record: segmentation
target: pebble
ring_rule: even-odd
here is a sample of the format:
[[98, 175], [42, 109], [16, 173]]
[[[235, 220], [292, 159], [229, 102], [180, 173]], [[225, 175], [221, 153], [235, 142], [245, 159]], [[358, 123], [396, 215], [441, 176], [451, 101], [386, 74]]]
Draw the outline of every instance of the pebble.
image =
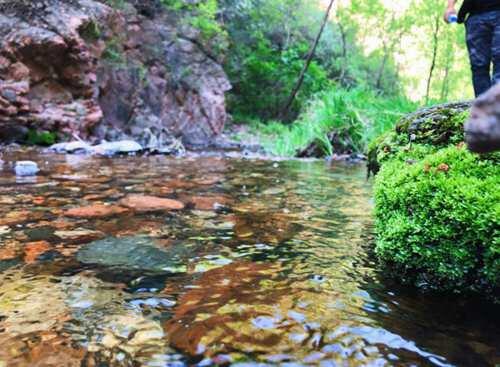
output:
[[33, 176], [37, 174], [40, 171], [38, 167], [37, 163], [36, 163], [32, 161], [17, 161], [15, 167], [15, 172], [17, 176]]

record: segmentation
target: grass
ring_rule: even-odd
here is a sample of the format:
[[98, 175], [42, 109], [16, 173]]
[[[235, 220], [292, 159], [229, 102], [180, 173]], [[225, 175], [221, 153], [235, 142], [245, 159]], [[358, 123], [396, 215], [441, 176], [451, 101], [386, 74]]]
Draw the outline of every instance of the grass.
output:
[[250, 133], [258, 136], [265, 150], [272, 154], [280, 156], [293, 156], [313, 142], [317, 143], [328, 157], [337, 153], [326, 135], [334, 130], [340, 136], [341, 144], [345, 149], [360, 152], [366, 152], [368, 142], [390, 129], [402, 116], [415, 110], [417, 105], [404, 97], [390, 97], [378, 95], [364, 87], [360, 87], [348, 90], [333, 87], [316, 95], [308, 104], [297, 120], [292, 125], [286, 125], [280, 122], [274, 121], [263, 122], [255, 119], [236, 117], [236, 120], [245, 121], [250, 127]]

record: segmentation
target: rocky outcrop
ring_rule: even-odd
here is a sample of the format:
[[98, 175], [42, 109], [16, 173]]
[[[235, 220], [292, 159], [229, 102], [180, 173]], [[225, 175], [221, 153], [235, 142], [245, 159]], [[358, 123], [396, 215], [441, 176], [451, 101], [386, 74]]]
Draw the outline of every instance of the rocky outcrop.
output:
[[66, 140], [74, 134], [88, 140], [101, 140], [134, 139], [147, 148], [160, 149], [171, 144], [177, 137], [189, 145], [207, 145], [222, 131], [226, 118], [224, 94], [231, 87], [220, 64], [203, 46], [196, 31], [177, 24], [179, 20], [157, 1], [141, 2], [131, 1], [116, 9], [103, 2], [88, 0], [37, 0], [33, 1], [9, 0], [0, 4], [0, 140], [18, 140], [28, 129], [56, 132], [61, 140]]

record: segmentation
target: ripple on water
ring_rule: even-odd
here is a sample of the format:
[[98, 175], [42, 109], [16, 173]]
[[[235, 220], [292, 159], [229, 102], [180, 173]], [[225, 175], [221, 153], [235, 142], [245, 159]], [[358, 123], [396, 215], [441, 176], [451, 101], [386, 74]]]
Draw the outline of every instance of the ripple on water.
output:
[[[33, 160], [43, 168], [37, 179], [18, 183], [11, 172], [0, 171], [0, 353], [0, 366], [107, 365], [182, 366], [186, 365], [285, 366], [469, 365], [475, 366], [500, 364], [497, 329], [500, 325], [496, 305], [437, 295], [420, 295], [382, 279], [370, 254], [372, 231], [370, 187], [362, 167], [329, 166], [321, 162], [283, 161], [274, 166], [272, 162], [211, 158], [181, 160], [162, 157], [125, 157], [114, 159], [80, 156], [40, 155], [35, 152], [14, 153], [5, 152], [4, 161]], [[148, 211], [121, 210], [122, 198], [131, 195], [174, 199], [186, 207], [179, 211], [160, 210]], [[67, 215], [74, 208], [107, 208], [115, 208], [104, 216], [94, 216], [90, 209], [84, 217]]]

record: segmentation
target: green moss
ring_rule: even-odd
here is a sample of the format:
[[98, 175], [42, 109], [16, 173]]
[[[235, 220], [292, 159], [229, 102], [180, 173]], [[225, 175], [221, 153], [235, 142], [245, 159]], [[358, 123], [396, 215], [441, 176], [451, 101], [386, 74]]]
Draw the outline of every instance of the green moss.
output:
[[99, 26], [96, 22], [92, 21], [90, 21], [79, 29], [79, 32], [83, 39], [87, 41], [93, 42], [97, 41], [100, 37], [101, 36], [101, 32]]
[[498, 155], [493, 155], [485, 159], [471, 153], [464, 148], [452, 146], [438, 150], [425, 146], [418, 146], [410, 152], [401, 152], [383, 164], [375, 184], [377, 245], [376, 252], [380, 258], [397, 277], [407, 282], [432, 288], [460, 291], [469, 289], [497, 291], [500, 286], [500, 237], [498, 231], [500, 227], [500, 195], [498, 189], [500, 185], [500, 175]]
[[125, 0], [105, 0], [104, 2], [115, 9], [124, 9], [126, 5], [126, 4]]
[[414, 113], [401, 120], [393, 131], [387, 132], [369, 145], [369, 170], [379, 172], [374, 184], [376, 230], [377, 234], [376, 253], [390, 275], [406, 283], [433, 289], [459, 291], [477, 291], [488, 294], [500, 294], [500, 193], [497, 189], [500, 185], [500, 153], [480, 156], [470, 153], [463, 142], [463, 125], [468, 116], [468, 104], [451, 104], [434, 107]]
[[397, 124], [395, 129], [384, 134], [369, 144], [368, 149], [368, 168], [370, 173], [376, 174], [379, 170], [382, 164], [401, 152], [411, 152], [413, 146], [417, 144], [428, 147], [428, 153], [437, 151], [438, 149], [451, 145], [456, 145], [464, 141], [464, 133], [463, 126], [469, 115], [468, 104], [452, 104], [448, 105], [437, 106], [419, 111], [404, 118]]
[[103, 53], [103, 59], [107, 61], [107, 62], [116, 66], [120, 66], [125, 64], [126, 62], [125, 56], [122, 49], [120, 42], [117, 38], [112, 38], [106, 42], [106, 47]]
[[31, 145], [34, 145], [49, 146], [55, 143], [57, 139], [56, 133], [44, 131], [40, 132], [36, 130], [32, 129], [28, 131], [28, 136], [27, 134], [26, 142]]

